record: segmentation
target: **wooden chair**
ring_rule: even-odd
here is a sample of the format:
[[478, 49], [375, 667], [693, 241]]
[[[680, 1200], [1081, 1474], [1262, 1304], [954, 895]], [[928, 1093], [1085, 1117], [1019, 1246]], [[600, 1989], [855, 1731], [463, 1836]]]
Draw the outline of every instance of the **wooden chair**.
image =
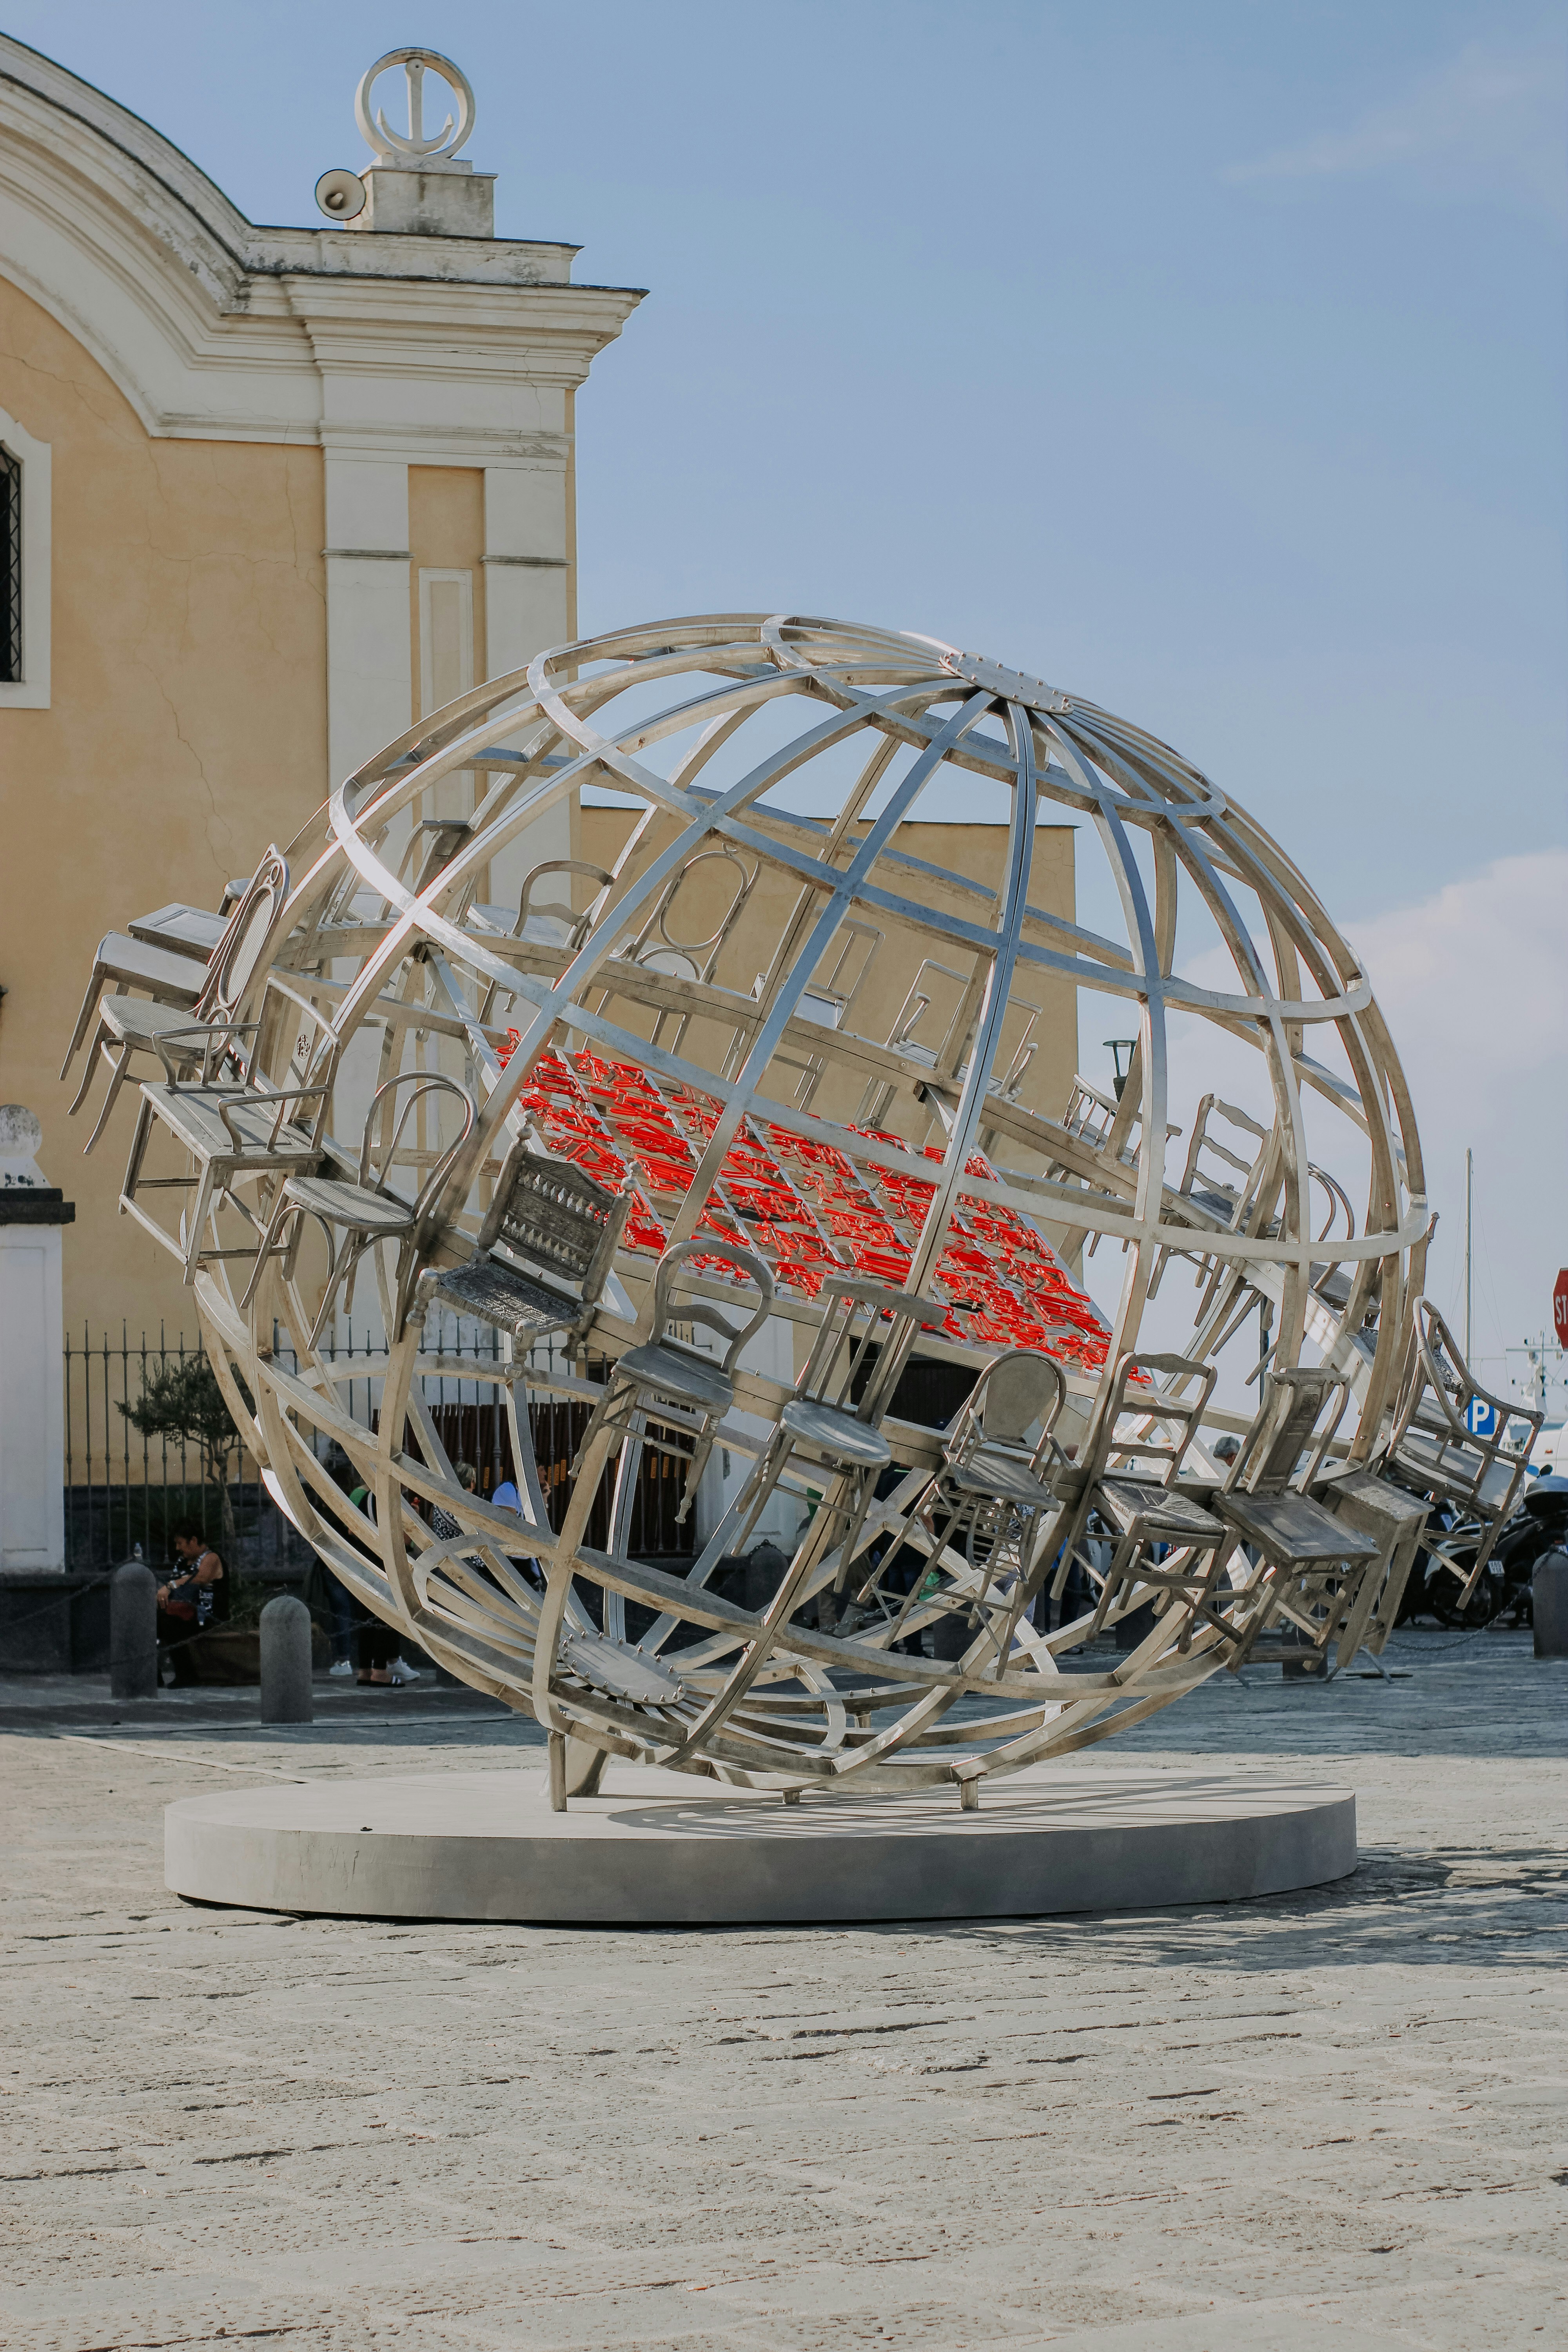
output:
[[416, 1294], [422, 1306], [435, 1301], [510, 1334], [516, 1355], [549, 1334], [564, 1331], [575, 1339], [587, 1329], [610, 1273], [631, 1201], [630, 1187], [616, 1193], [599, 1184], [573, 1162], [547, 1152], [531, 1133], [513, 1141], [497, 1180], [492, 1200], [470, 1258], [449, 1268], [428, 1268], [419, 1276]]
[[[666, 1250], [656, 1268], [650, 1339], [623, 1354], [614, 1364], [605, 1395], [589, 1422], [572, 1468], [575, 1476], [593, 1440], [606, 1427], [617, 1433], [613, 1454], [619, 1454], [628, 1436], [686, 1463], [685, 1489], [676, 1522], [682, 1525], [691, 1506], [719, 1425], [734, 1401], [734, 1371], [743, 1347], [771, 1313], [774, 1285], [765, 1263], [750, 1252], [706, 1238], [689, 1240]], [[745, 1273], [757, 1286], [761, 1304], [737, 1327], [717, 1303], [695, 1295], [675, 1303], [676, 1280], [683, 1266], [694, 1257], [718, 1258]], [[671, 1322], [706, 1326], [726, 1343], [718, 1360], [669, 1332]], [[667, 1433], [661, 1439], [648, 1435], [649, 1423]]]
[[[1258, 1558], [1244, 1588], [1250, 1594], [1249, 1622], [1232, 1664], [1300, 1657], [1303, 1646], [1321, 1655], [1353, 1611], [1363, 1580], [1380, 1559], [1380, 1544], [1312, 1497], [1311, 1492], [1349, 1398], [1349, 1381], [1325, 1367], [1298, 1367], [1268, 1373], [1261, 1406], [1215, 1499], [1215, 1508], [1236, 1542], [1252, 1547]], [[1257, 1652], [1258, 1638], [1270, 1622], [1282, 1618], [1294, 1625], [1304, 1641], [1279, 1651]]]
[[[1512, 1512], [1544, 1414], [1491, 1395], [1477, 1383], [1437, 1307], [1424, 1297], [1413, 1307], [1414, 1358], [1384, 1456], [1387, 1474], [1435, 1505], [1447, 1505], [1458, 1514], [1456, 1524], [1440, 1535], [1427, 1534], [1426, 1548], [1461, 1580], [1460, 1606], [1468, 1601], [1487, 1565], [1502, 1528]], [[1469, 1424], [1469, 1411], [1477, 1402], [1490, 1409], [1494, 1431], [1489, 1438], [1474, 1433]], [[1504, 1452], [1504, 1439], [1511, 1420], [1527, 1423], [1529, 1434], [1517, 1454]]]
[[[289, 894], [290, 869], [276, 848], [270, 848], [230, 916], [208, 958], [199, 992], [184, 1004], [157, 996], [107, 995], [98, 1004], [98, 1021], [81, 1087], [69, 1108], [73, 1116], [87, 1097], [100, 1053], [112, 1072], [100, 1113], [84, 1150], [90, 1153], [106, 1125], [136, 1052], [156, 1053], [173, 1082], [195, 1070], [210, 1082], [226, 1065], [239, 1076], [245, 1064], [242, 1040], [256, 1040], [259, 1023], [239, 1024], [238, 1013], [276, 934]], [[195, 968], [192, 959], [182, 955], [187, 974]], [[89, 990], [100, 984], [98, 965]]]
[[[292, 1279], [306, 1217], [317, 1222], [326, 1236], [329, 1255], [328, 1276], [307, 1344], [313, 1345], [333, 1307], [340, 1286], [347, 1282], [347, 1299], [352, 1301], [353, 1276], [363, 1255], [384, 1241], [396, 1240], [403, 1245], [395, 1286], [395, 1339], [401, 1331], [415, 1285], [410, 1246], [477, 1115], [472, 1097], [455, 1081], [428, 1072], [410, 1071], [384, 1082], [373, 1096], [363, 1135], [356, 1178], [326, 1177], [305, 1171], [289, 1174], [279, 1187], [240, 1307], [247, 1307], [269, 1257], [283, 1255], [285, 1280]], [[450, 1095], [463, 1107], [460, 1130], [437, 1155], [412, 1201], [392, 1191], [385, 1181], [401, 1146], [406, 1125], [423, 1101], [440, 1095]], [[413, 1088], [399, 1115], [393, 1117], [397, 1091], [406, 1086]], [[286, 1246], [279, 1242], [283, 1226], [292, 1219], [294, 1229]], [[377, 1145], [378, 1111], [384, 1099], [388, 1106]]]

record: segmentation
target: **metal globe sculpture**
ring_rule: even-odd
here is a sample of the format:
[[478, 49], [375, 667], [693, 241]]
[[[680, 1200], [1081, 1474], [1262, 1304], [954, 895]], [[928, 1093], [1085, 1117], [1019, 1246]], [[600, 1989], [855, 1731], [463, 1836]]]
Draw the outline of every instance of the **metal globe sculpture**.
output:
[[[558, 648], [424, 720], [345, 782], [287, 853], [264, 859], [183, 1001], [89, 992], [111, 1089], [143, 1076], [123, 1205], [182, 1256], [229, 1403], [282, 1511], [362, 1602], [458, 1675], [548, 1727], [557, 1801], [594, 1788], [609, 1754], [798, 1793], [952, 1782], [969, 1805], [989, 1776], [1100, 1740], [1282, 1636], [1320, 1655], [1387, 1632], [1392, 1549], [1323, 1485], [1375, 1458], [1397, 1407], [1427, 1227], [1416, 1134], [1396, 1056], [1358, 962], [1284, 851], [1208, 779], [1155, 738], [1065, 691], [934, 640], [808, 617], [732, 614], [658, 623]], [[511, 1491], [465, 1486], [426, 1391], [459, 1370], [504, 1433]], [[1087, 928], [1043, 869], [1049, 823], [1104, 858], [1120, 926]], [[990, 878], [933, 864], [922, 822], [987, 806], [1004, 822]], [[1105, 997], [1130, 1053], [1115, 1089], [1070, 1078], [1080, 997]], [[1205, 1092], [1176, 1104], [1172, 1069], [1202, 1064], [1206, 1039], [1224, 1069], [1253, 1053], [1261, 1116]], [[567, 817], [585, 787], [620, 796], [614, 855], [574, 857]], [[673, 1500], [682, 1552], [657, 1558], [634, 1524], [654, 1489]], [[1108, 1318], [1072, 1271], [1086, 1245], [1120, 1276]], [[1329, 1541], [1268, 1537], [1292, 1497], [1332, 1524]], [[350, 1301], [380, 1327], [373, 1356], [332, 1349]], [[541, 1458], [542, 1414], [572, 1416], [571, 1458]], [[1115, 1667], [1091, 1672], [1081, 1645], [1120, 1627]], [[1226, 1347], [1245, 1379], [1215, 1394]]]

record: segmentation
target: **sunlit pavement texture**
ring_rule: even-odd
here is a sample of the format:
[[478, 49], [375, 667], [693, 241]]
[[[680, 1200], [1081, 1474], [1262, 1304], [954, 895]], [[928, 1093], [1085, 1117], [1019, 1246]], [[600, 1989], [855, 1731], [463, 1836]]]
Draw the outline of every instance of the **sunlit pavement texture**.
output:
[[132, 1710], [91, 1681], [0, 1683], [6, 1783], [5, 2062], [9, 2098], [5, 2336], [16, 2347], [198, 2346], [243, 2335], [331, 2347], [814, 2347], [1056, 2344], [1173, 2352], [1515, 2347], [1568, 2342], [1568, 2111], [1563, 2090], [1567, 1665], [1534, 1663], [1527, 1633], [1396, 1635], [1385, 1662], [1410, 1680], [1284, 1685], [1276, 1669], [1211, 1685], [1113, 1750], [1175, 1767], [1226, 1754], [1356, 1787], [1363, 1866], [1320, 1894], [1155, 1915], [911, 1928], [579, 1931], [300, 1920], [185, 1907], [162, 1887], [162, 1806], [179, 1794], [275, 1779], [493, 1767], [539, 1737], [463, 1692], [327, 1690], [311, 1728], [260, 1733], [254, 1692], [197, 1692]]

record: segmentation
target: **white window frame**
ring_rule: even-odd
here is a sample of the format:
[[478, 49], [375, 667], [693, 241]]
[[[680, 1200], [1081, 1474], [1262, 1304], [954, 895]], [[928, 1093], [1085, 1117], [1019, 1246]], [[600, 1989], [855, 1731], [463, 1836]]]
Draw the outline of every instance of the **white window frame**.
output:
[[51, 446], [32, 436], [10, 415], [0, 409], [0, 442], [21, 467], [22, 679], [13, 682], [0, 681], [0, 708], [43, 709], [50, 708]]

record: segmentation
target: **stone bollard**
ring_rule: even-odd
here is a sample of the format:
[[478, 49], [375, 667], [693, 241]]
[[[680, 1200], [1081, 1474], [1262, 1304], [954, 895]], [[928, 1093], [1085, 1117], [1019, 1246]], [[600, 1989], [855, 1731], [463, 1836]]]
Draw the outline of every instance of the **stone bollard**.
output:
[[138, 1559], [122, 1562], [111, 1574], [110, 1600], [110, 1692], [116, 1700], [153, 1698], [158, 1695], [157, 1606], [157, 1580], [152, 1570]]
[[1568, 1658], [1568, 1552], [1559, 1548], [1542, 1556], [1535, 1565], [1532, 1579], [1532, 1604], [1535, 1658]]
[[311, 1663], [311, 1619], [304, 1601], [284, 1594], [268, 1602], [261, 1612], [259, 1624], [260, 1670], [260, 1720], [265, 1723], [308, 1723], [313, 1720]]

